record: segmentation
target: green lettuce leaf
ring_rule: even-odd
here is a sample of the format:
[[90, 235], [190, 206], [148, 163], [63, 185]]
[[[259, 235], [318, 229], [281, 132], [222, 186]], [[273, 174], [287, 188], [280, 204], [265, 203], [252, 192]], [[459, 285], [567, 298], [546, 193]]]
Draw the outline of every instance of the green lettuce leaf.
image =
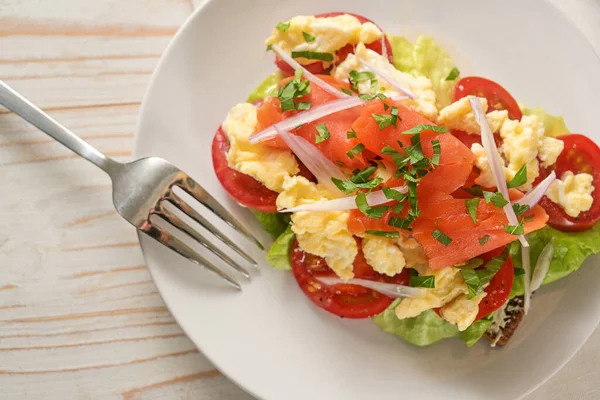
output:
[[268, 96], [276, 87], [279, 82], [283, 77], [283, 74], [279, 71], [268, 76], [249, 96], [245, 102], [252, 103], [261, 100]]
[[284, 232], [276, 239], [267, 254], [267, 262], [275, 268], [288, 270], [291, 269], [290, 257], [293, 243], [295, 239], [295, 235], [292, 230], [290, 225], [288, 225]]
[[392, 49], [395, 67], [401, 71], [409, 73], [415, 76], [424, 76], [430, 79], [434, 90], [436, 94], [436, 106], [440, 109], [451, 103], [455, 85], [460, 78], [448, 81], [446, 79], [455, 66], [454, 62], [448, 54], [433, 38], [424, 36], [419, 36], [415, 42], [414, 46], [404, 37], [388, 35]]
[[252, 210], [253, 213], [257, 218], [261, 224], [262, 228], [274, 239], [278, 238], [286, 229], [289, 226], [290, 218], [288, 214], [274, 213], [266, 213], [260, 211]]
[[563, 117], [559, 116], [555, 117], [547, 113], [540, 107], [537, 107], [532, 109], [522, 108], [523, 115], [535, 115], [541, 120], [544, 125], [545, 131], [545, 136], [556, 137], [564, 135], [571, 133], [570, 132], [566, 125]]
[[395, 308], [402, 299], [398, 299], [383, 312], [373, 318], [376, 325], [386, 332], [393, 334], [416, 346], [425, 346], [430, 345], [442, 339], [454, 337], [464, 341], [469, 348], [476, 343], [483, 335], [491, 323], [491, 316], [475, 322], [464, 331], [460, 332], [456, 326], [447, 322], [440, 317], [432, 310], [428, 310], [413, 318], [403, 319], [398, 319], [395, 314]]
[[[561, 232], [548, 226], [527, 235], [527, 239], [530, 245], [531, 253], [532, 273], [540, 253], [548, 243], [552, 242], [554, 247], [554, 254], [547, 274], [542, 284], [547, 284], [563, 278], [579, 268], [588, 256], [592, 254], [596, 254], [600, 252], [600, 223], [597, 223], [594, 227], [584, 232], [570, 233]], [[521, 247], [518, 241], [511, 243], [510, 252], [515, 268], [522, 268], [521, 255]], [[516, 296], [523, 295], [524, 291], [523, 286], [523, 275], [515, 276], [515, 278], [510, 296], [512, 298]]]

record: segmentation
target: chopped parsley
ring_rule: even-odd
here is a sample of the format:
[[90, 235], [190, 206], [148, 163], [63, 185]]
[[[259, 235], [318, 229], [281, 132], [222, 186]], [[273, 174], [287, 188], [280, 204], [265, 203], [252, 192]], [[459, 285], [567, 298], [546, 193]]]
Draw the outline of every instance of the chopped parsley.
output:
[[393, 208], [393, 212], [397, 214], [401, 212], [404, 208], [404, 204], [400, 202], [398, 202]]
[[411, 221], [402, 218], [391, 216], [388, 222], [388, 225], [391, 226], [409, 231], [412, 231], [412, 228], [410, 227]]
[[355, 202], [359, 211], [368, 217], [377, 219], [381, 219], [383, 216], [390, 208], [389, 206], [377, 206], [373, 207], [369, 206], [366, 197], [366, 195], [363, 191], [357, 194]]
[[354, 192], [359, 189], [373, 189], [380, 185], [383, 181], [383, 179], [379, 177], [371, 178], [376, 169], [375, 167], [371, 166], [361, 170], [355, 171], [354, 175], [350, 178], [345, 180], [341, 180], [336, 178], [332, 178], [332, 182], [343, 192], [346, 194], [350, 194]]
[[276, 28], [282, 32], [286, 32], [289, 28], [290, 27], [290, 23], [289, 21], [285, 23], [281, 22], [277, 24]]
[[380, 130], [382, 130], [390, 126], [394, 125], [394, 127], [397, 127], [397, 116], [395, 116], [391, 114], [372, 114], [372, 117], [376, 122]]
[[525, 270], [522, 268], [514, 268], [514, 275], [516, 276], [520, 276], [525, 274]]
[[348, 139], [357, 138], [357, 135], [355, 131], [353, 130], [355, 129], [352, 129], [346, 133]]
[[518, 225], [504, 225], [504, 229], [506, 233], [513, 235], [523, 235], [524, 233], [524, 225], [523, 221]]
[[443, 133], [447, 132], [447, 128], [441, 126], [425, 124], [420, 124], [406, 131], [402, 132], [402, 134], [416, 134], [420, 133], [424, 131], [432, 131], [438, 133]]
[[447, 81], [452, 81], [456, 79], [460, 74], [459, 70], [455, 67], [454, 67], [445, 79]]
[[440, 161], [441, 147], [440, 141], [436, 139], [432, 140], [433, 156], [430, 162], [434, 165], [439, 165]]
[[408, 197], [407, 194], [401, 192], [396, 190], [389, 187], [385, 187], [382, 189], [386, 199], [395, 200], [399, 202], [403, 202]]
[[316, 52], [312, 51], [292, 51], [291, 55], [293, 59], [294, 58], [303, 58], [311, 60], [318, 60], [328, 62], [333, 62], [334, 58], [333, 54], [329, 53]]
[[480, 267], [484, 263], [483, 259], [479, 258], [474, 258], [468, 261], [468, 263], [461, 265], [457, 265], [454, 267], [461, 269], [475, 269]]
[[345, 164], [341, 161], [338, 160], [335, 162], [338, 166], [343, 167], [344, 165]]
[[487, 204], [491, 203], [498, 208], [502, 208], [508, 204], [510, 204], [509, 203], [500, 192], [493, 192], [483, 191], [483, 196], [486, 204]]
[[410, 286], [414, 287], [429, 288], [435, 288], [435, 277], [434, 275], [430, 275], [428, 276], [411, 276], [410, 279]]
[[326, 124], [323, 123], [316, 125], [316, 129], [318, 133], [315, 137], [315, 143], [317, 144], [323, 142], [328, 139], [329, 139], [331, 135], [328, 129], [327, 128]]
[[508, 252], [505, 250], [502, 255], [489, 261], [484, 269], [474, 270], [476, 269], [461, 269], [460, 272], [468, 288], [468, 299], [472, 299], [477, 296], [480, 295], [484, 288], [501, 268], [508, 256]]
[[530, 210], [530, 206], [528, 205], [523, 205], [516, 203], [515, 202], [512, 206], [514, 211], [515, 211], [516, 216], [519, 216], [525, 213]]
[[477, 210], [480, 202], [480, 198], [472, 198], [474, 199], [469, 199], [465, 201], [467, 212], [470, 216], [474, 224], [478, 223], [477, 222]]
[[486, 233], [486, 235], [482, 237], [479, 241], [480, 245], [485, 245], [489, 241], [490, 235], [487, 235]]
[[347, 95], [351, 96], [352, 94], [352, 92], [347, 89], [343, 87], [340, 87], [340, 90]]
[[[380, 100], [384, 100], [388, 98], [384, 95], [385, 94], [379, 93], [377, 94], [372, 95], [366, 94], [359, 94], [358, 97], [363, 100], [370, 101], [376, 99], [374, 98], [379, 98]], [[384, 108], [386, 106], [385, 102], [384, 104]]]
[[351, 70], [349, 74], [349, 78], [351, 90], [358, 91], [358, 84], [361, 82], [370, 81], [375, 79], [375, 75], [374, 73], [369, 71], [359, 72], [355, 70]]
[[361, 153], [365, 150], [365, 146], [361, 143], [360, 143], [355, 146], [349, 151], [345, 154], [351, 159], [353, 159], [355, 155], [357, 155]]
[[515, 188], [525, 184], [527, 181], [527, 167], [525, 163], [518, 171], [513, 178], [508, 182], [507, 183], [507, 187], [510, 188]]
[[468, 188], [464, 188], [463, 186], [462, 190], [474, 196], [483, 196], [483, 192], [482, 187], [478, 185], [474, 185], [474, 186]]
[[315, 40], [315, 36], [312, 35], [308, 33], [303, 31], [302, 33], [304, 38], [306, 42], [313, 42]]
[[452, 239], [438, 229], [435, 229], [432, 233], [433, 238], [445, 246], [448, 246], [452, 241]]
[[366, 235], [367, 234], [384, 237], [392, 239], [397, 239], [401, 236], [398, 232], [392, 231], [371, 230], [365, 230]]
[[270, 44], [266, 47], [266, 51], [270, 51], [272, 50], [272, 46], [274, 45]]
[[302, 69], [295, 70], [295, 77], [284, 85], [279, 88], [276, 95], [280, 100], [280, 105], [282, 112], [294, 110], [306, 110], [310, 108], [311, 102], [301, 102], [295, 103], [294, 99], [305, 96], [306, 94], [310, 93], [310, 81], [306, 80], [302, 82]]

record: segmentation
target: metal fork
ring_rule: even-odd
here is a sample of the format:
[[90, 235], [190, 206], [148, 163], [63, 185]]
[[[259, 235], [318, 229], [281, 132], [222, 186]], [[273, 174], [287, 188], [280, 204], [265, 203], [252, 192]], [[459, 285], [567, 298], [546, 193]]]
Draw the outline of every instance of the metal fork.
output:
[[12, 111], [74, 152], [96, 165], [109, 175], [113, 184], [113, 203], [119, 214], [138, 229], [167, 247], [196, 264], [204, 267], [238, 289], [242, 288], [229, 274], [215, 265], [162, 227], [156, 224], [155, 217], [162, 219], [200, 244], [230, 266], [249, 279], [248, 270], [235, 261], [174, 213], [170, 204], [201, 225], [244, 259], [246, 263], [256, 266], [256, 262], [243, 250], [174, 192], [174, 188], [179, 188], [202, 204], [233, 228], [264, 250], [260, 241], [196, 182], [189, 176], [167, 161], [157, 157], [144, 158], [128, 163], [120, 163], [107, 157], [64, 127], [0, 80], [0, 104]]

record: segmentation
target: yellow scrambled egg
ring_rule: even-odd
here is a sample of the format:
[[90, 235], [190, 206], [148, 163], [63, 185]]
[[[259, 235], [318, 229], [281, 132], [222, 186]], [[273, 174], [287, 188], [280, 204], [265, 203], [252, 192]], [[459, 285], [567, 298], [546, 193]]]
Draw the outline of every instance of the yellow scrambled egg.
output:
[[[416, 77], [398, 70], [389, 62], [388, 58], [383, 56], [372, 50], [366, 48], [362, 43], [356, 47], [355, 54], [349, 54], [345, 61], [338, 65], [332, 75], [336, 78], [345, 81], [347, 80], [351, 71], [355, 70], [359, 72], [371, 71], [358, 60], [363, 59], [374, 65], [398, 82], [405, 85], [415, 93], [416, 100], [406, 99], [401, 101], [402, 104], [413, 109], [434, 122], [439, 114], [436, 105], [436, 96], [430, 80], [423, 76]], [[384, 80], [378, 77], [377, 81], [378, 85], [376, 92], [381, 93], [389, 97], [399, 96], [404, 95], [390, 85]], [[371, 94], [371, 81], [359, 82], [358, 89], [360, 93]]]
[[435, 288], [429, 289], [424, 289], [425, 293], [424, 297], [414, 298], [404, 298], [398, 305], [395, 310], [396, 316], [401, 319], [416, 317], [423, 312], [430, 309], [444, 306], [462, 294], [468, 294], [468, 289], [463, 279], [459, 269], [452, 267], [448, 267], [433, 271], [428, 268], [422, 268], [418, 270], [420, 276], [428, 276], [433, 275], [435, 278]]
[[367, 262], [375, 271], [389, 276], [393, 276], [401, 272], [406, 264], [404, 255], [398, 246], [396, 245], [394, 240], [388, 238], [370, 235], [366, 235], [362, 242], [362, 249]]
[[[354, 277], [353, 268], [353, 263], [358, 251], [356, 241], [348, 228], [349, 211], [330, 211], [328, 212], [298, 212], [292, 214], [292, 230], [296, 235], [300, 248], [307, 252], [324, 258], [333, 271], [342, 279], [350, 279]], [[282, 191], [277, 199], [277, 208], [289, 208], [304, 204], [309, 204], [334, 198], [325, 187], [313, 183], [301, 176], [285, 178]]]
[[[324, 53], [333, 53], [348, 44], [356, 45], [360, 43], [369, 44], [382, 38], [382, 32], [377, 26], [370, 22], [362, 23], [355, 17], [347, 14], [343, 14], [335, 17], [319, 18], [312, 16], [297, 16], [273, 29], [271, 36], [266, 41], [266, 45], [276, 44], [287, 53], [294, 51], [310, 51]], [[308, 64], [316, 61], [304, 58], [295, 58], [300, 64]], [[313, 37], [313, 41], [307, 41], [305, 34]]]
[[447, 321], [457, 326], [460, 331], [463, 331], [469, 327], [474, 321], [479, 311], [479, 305], [482, 300], [487, 294], [486, 292], [482, 292], [481, 294], [469, 300], [466, 294], [461, 294], [453, 300], [442, 307], [440, 311], [443, 318]]
[[249, 139], [257, 124], [257, 107], [248, 103], [241, 103], [231, 109], [222, 125], [223, 130], [231, 143], [227, 158], [229, 166], [238, 171], [251, 176], [259, 181], [272, 191], [281, 192], [283, 188], [284, 179], [297, 174], [299, 170], [297, 162], [290, 150], [276, 149], [260, 143], [254, 145], [249, 143]]
[[[481, 131], [470, 105], [470, 99], [476, 96], [466, 96], [449, 105], [441, 110], [437, 122], [439, 124], [453, 130], [460, 130], [472, 134], [476, 134], [480, 135]], [[505, 110], [496, 110], [486, 114], [487, 120], [490, 125], [492, 132], [497, 132], [508, 117], [508, 112]], [[486, 98], [479, 98], [482, 104], [482, 108], [487, 112], [488, 106]]]
[[593, 176], [586, 173], [574, 174], [567, 170], [560, 179], [558, 179], [552, 184], [547, 193], [548, 198], [562, 207], [569, 216], [574, 217], [578, 217], [581, 212], [589, 211], [594, 201], [592, 194], [595, 189], [593, 185]]

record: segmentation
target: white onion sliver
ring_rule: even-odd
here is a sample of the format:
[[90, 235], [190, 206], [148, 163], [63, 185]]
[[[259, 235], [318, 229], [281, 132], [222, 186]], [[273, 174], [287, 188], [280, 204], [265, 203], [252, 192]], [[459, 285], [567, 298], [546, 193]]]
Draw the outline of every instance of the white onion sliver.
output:
[[425, 294], [423, 289], [408, 286], [385, 283], [361, 279], [356, 279], [344, 280], [334, 277], [317, 277], [316, 279], [322, 283], [329, 286], [340, 284], [349, 284], [356, 285], [368, 288], [393, 298], [412, 298], [421, 297]]
[[290, 56], [285, 53], [279, 46], [273, 44], [272, 47], [273, 51], [285, 62], [292, 68], [295, 70], [301, 69], [303, 71], [303, 75], [312, 83], [320, 87], [324, 90], [340, 98], [344, 98], [350, 96], [337, 89], [330, 85], [318, 77], [313, 74], [296, 61]]
[[530, 258], [530, 249], [529, 245], [522, 247], [522, 263], [524, 271], [525, 271], [523, 279], [524, 281], [524, 310], [526, 316], [530, 308], [531, 294], [531, 283], [530, 279], [531, 275]]
[[291, 150], [310, 171], [317, 179], [319, 183], [323, 184], [333, 194], [340, 194], [340, 190], [331, 180], [332, 177], [343, 180], [347, 178], [340, 168], [334, 164], [328, 159], [312, 144], [302, 137], [294, 135], [284, 130], [275, 127], [280, 137], [284, 140]]
[[361, 58], [356, 57], [358, 60], [378, 76], [390, 84], [394, 88], [407, 96], [411, 99], [417, 98], [413, 91], [406, 87], [404, 87], [408, 85], [403, 85], [384, 71], [371, 63]]
[[386, 38], [385, 33], [382, 33], [381, 43], [382, 49], [382, 56], [386, 59], [388, 59], [388, 53], [386, 43]]
[[364, 101], [357, 97], [349, 97], [342, 99], [334, 100], [317, 106], [310, 109], [310, 110], [301, 112], [274, 125], [268, 127], [262, 131], [251, 136], [249, 140], [251, 144], [255, 144], [276, 137], [277, 133], [275, 126], [282, 130], [288, 130], [293, 129], [305, 123], [311, 122], [328, 115], [364, 104]]
[[545, 277], [549, 269], [554, 253], [554, 247], [551, 242], [547, 244], [539, 255], [531, 281], [531, 285], [530, 290], [533, 292], [540, 288]]
[[532, 208], [538, 203], [547, 191], [552, 184], [556, 179], [556, 174], [553, 170], [548, 177], [547, 177], [528, 193], [520, 199], [514, 202], [517, 204], [524, 206], [528, 206]]
[[[338, 199], [328, 200], [311, 204], [306, 204], [291, 208], [279, 210], [278, 212], [301, 212], [306, 211], [315, 212], [338, 211], [357, 209], [356, 201], [356, 196], [351, 196]], [[367, 194], [366, 199], [369, 206], [376, 206], [390, 201], [392, 200], [386, 198], [384, 192], [380, 190]], [[407, 186], [398, 186], [400, 187], [391, 188], [403, 193], [407, 192]]]

